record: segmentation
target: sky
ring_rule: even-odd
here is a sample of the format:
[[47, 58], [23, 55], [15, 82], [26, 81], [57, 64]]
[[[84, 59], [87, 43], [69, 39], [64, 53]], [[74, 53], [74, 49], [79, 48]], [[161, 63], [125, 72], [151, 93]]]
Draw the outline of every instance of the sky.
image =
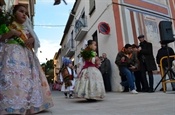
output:
[[[54, 56], [57, 51], [58, 53], [58, 51], [60, 47], [60, 42], [62, 38], [66, 23], [67, 23], [68, 17], [74, 4], [75, 0], [66, 0], [67, 4], [66, 6], [62, 0], [61, 3], [61, 4], [53, 6], [55, 0], [36, 0], [35, 8], [34, 25], [34, 30], [36, 33], [40, 41], [40, 44], [41, 46], [38, 51], [38, 57], [40, 61], [40, 63], [44, 63], [48, 60], [53, 59]], [[58, 27], [44, 26], [42, 25], [55, 25]]]

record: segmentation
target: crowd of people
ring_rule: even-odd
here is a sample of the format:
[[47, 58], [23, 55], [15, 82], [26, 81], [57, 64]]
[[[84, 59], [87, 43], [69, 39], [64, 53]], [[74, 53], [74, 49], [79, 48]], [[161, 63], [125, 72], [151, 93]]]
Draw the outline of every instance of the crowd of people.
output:
[[[174, 52], [172, 48], [170, 47], [165, 43], [160, 42], [161, 46], [161, 47], [158, 51], [157, 55], [156, 55], [156, 62], [153, 55], [153, 50], [152, 43], [148, 42], [144, 39], [144, 35], [139, 35], [138, 38], [140, 42], [140, 44], [139, 45], [133, 44], [126, 44], [122, 50], [117, 54], [116, 60], [115, 62], [119, 69], [122, 82], [121, 83], [121, 84], [124, 88], [124, 90], [122, 91], [126, 92], [130, 91], [131, 93], [136, 94], [139, 92], [154, 92], [154, 84], [153, 71], [156, 71], [157, 69], [156, 63], [157, 61], [157, 63], [160, 68], [160, 59], [165, 56], [168, 56], [167, 49], [168, 47], [169, 52], [169, 56], [174, 55]], [[172, 67], [172, 60], [173, 62], [174, 58], [169, 59], [171, 60], [165, 60], [164, 59], [162, 64], [164, 68], [160, 71], [167, 71], [167, 69]], [[174, 79], [175, 74], [173, 73], [168, 72], [169, 79]], [[172, 90], [175, 91], [175, 83], [171, 83], [172, 85]], [[169, 61], [170, 65], [168, 67], [168, 61]], [[160, 89], [161, 92], [164, 89]], [[148, 81], [147, 78], [147, 74], [148, 76]]]
[[[164, 44], [160, 42], [161, 46], [161, 47], [158, 52], [155, 60], [153, 53], [153, 50], [152, 43], [146, 41], [144, 35], [141, 35], [137, 37], [140, 42], [141, 43], [139, 45], [133, 44], [125, 44], [121, 51], [119, 51], [116, 57], [115, 63], [119, 70], [119, 71], [121, 78], [121, 86], [123, 86], [123, 92], [129, 92], [133, 94], [138, 94], [138, 92], [147, 92], [151, 93], [154, 92], [154, 84], [153, 71], [157, 71], [156, 61], [159, 67], [160, 65], [160, 59], [165, 56], [167, 56], [166, 50], [168, 44]], [[81, 65], [81, 69], [77, 72], [77, 68], [73, 70], [68, 72], [70, 76], [74, 76], [73, 79], [68, 79], [74, 81], [71, 85], [72, 89], [67, 92], [70, 92], [76, 97], [83, 98], [84, 98], [88, 100], [101, 99], [105, 96], [105, 92], [109, 92], [112, 91], [111, 86], [111, 65], [110, 61], [107, 57], [107, 54], [105, 53], [98, 57], [95, 53], [96, 49], [96, 42], [92, 40], [90, 40], [89, 39], [87, 48], [82, 52], [81, 53], [82, 59], [83, 64], [79, 64]], [[67, 64], [66, 64], [64, 60], [63, 61], [63, 65], [60, 73], [59, 76], [63, 84], [66, 80], [62, 79], [62, 77], [65, 73], [62, 71]], [[167, 62], [167, 60], [164, 60], [163, 63], [164, 71], [166, 71], [168, 67]], [[174, 55], [174, 52], [172, 48], [168, 47], [170, 54], [170, 55]], [[175, 83], [171, 83], [172, 85], [172, 90], [175, 90]], [[170, 79], [174, 79], [173, 75], [168, 74]], [[170, 62], [171, 64], [174, 59], [175, 58], [171, 58]], [[73, 69], [73, 65], [71, 64], [71, 66], [72, 67], [68, 66]], [[70, 63], [72, 63], [69, 59], [68, 59]], [[76, 73], [76, 75], [73, 75], [73, 73]], [[66, 97], [67, 99], [67, 95], [65, 95]], [[65, 87], [64, 84], [63, 87]], [[65, 78], [67, 77], [66, 75]]]
[[[122, 77], [127, 77], [121, 83], [121, 85], [125, 87], [130, 89], [131, 93], [135, 93], [136, 94], [139, 92], [154, 92], [154, 87], [153, 89], [154, 82], [153, 75], [153, 71], [157, 69], [155, 61], [153, 54], [152, 44], [148, 42], [144, 39], [144, 35], [139, 35], [138, 38], [140, 42], [140, 45], [138, 46], [134, 44], [133, 45], [129, 44], [126, 44], [123, 49], [123, 50], [119, 52], [116, 58], [116, 63], [119, 68], [120, 72]], [[149, 82], [147, 81], [146, 72], [148, 73], [149, 78]], [[135, 86], [136, 83], [136, 88]], [[126, 91], [129, 89], [125, 90]]]
[[[162, 52], [162, 47], [163, 49], [164, 44], [161, 43], [161, 48], [158, 52], [156, 57], [156, 61], [153, 55], [153, 51], [152, 44], [144, 39], [144, 35], [139, 35], [138, 38], [140, 42], [140, 44], [139, 45], [133, 44], [126, 44], [121, 51], [118, 52], [115, 62], [119, 70], [119, 71], [121, 78], [121, 83], [120, 83], [123, 87], [123, 92], [129, 92], [133, 94], [137, 94], [139, 92], [154, 92], [154, 84], [153, 71], [157, 70], [156, 62], [157, 62], [158, 66], [160, 65], [160, 59], [164, 56], [166, 56], [166, 53]], [[88, 100], [101, 99], [105, 96], [105, 92], [109, 92], [112, 91], [111, 86], [111, 65], [110, 61], [107, 57], [107, 53], [104, 53], [100, 56], [93, 55], [96, 49], [96, 42], [92, 40], [90, 40], [89, 39], [87, 48], [82, 52], [81, 53], [82, 59], [83, 64], [79, 64], [81, 65], [81, 69], [77, 72], [77, 67], [73, 70], [71, 71], [75, 71], [76, 75], [74, 75], [74, 79], [72, 85], [74, 89], [68, 91], [73, 93], [75, 97], [84, 98]], [[170, 47], [170, 55], [174, 55], [174, 51]], [[62, 70], [59, 76], [62, 79], [62, 75], [65, 73]], [[64, 68], [66, 64], [63, 59], [63, 65], [62, 69]], [[174, 87], [174, 83], [172, 83], [172, 90], [175, 90]], [[69, 72], [69, 75], [73, 76], [73, 72]], [[171, 62], [175, 59], [172, 59], [170, 63], [173, 63]], [[73, 69], [73, 67], [71, 63], [71, 68]], [[61, 81], [64, 83], [64, 80], [62, 80]], [[148, 76], [148, 81], [147, 78], [147, 74]], [[67, 95], [65, 95], [66, 97], [67, 99]], [[163, 63], [167, 63], [167, 60], [166, 62]], [[165, 70], [167, 66], [163, 66], [166, 67]], [[62, 86], [65, 87], [64, 85]]]

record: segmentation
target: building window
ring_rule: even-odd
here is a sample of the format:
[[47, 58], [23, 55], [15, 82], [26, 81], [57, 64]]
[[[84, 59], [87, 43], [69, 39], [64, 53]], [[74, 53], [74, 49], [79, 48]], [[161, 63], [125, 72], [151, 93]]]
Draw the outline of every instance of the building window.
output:
[[80, 20], [83, 25], [83, 27], [86, 27], [87, 25], [86, 21], [88, 21], [86, 19], [85, 12], [83, 13], [82, 14], [79, 20]]
[[71, 33], [71, 43], [70, 41], [71, 45], [71, 48], [74, 48], [74, 43], [73, 34], [73, 30]]
[[89, 3], [90, 8], [89, 11], [89, 15], [90, 15], [94, 12], [95, 8], [95, 0], [89, 0], [90, 5]]

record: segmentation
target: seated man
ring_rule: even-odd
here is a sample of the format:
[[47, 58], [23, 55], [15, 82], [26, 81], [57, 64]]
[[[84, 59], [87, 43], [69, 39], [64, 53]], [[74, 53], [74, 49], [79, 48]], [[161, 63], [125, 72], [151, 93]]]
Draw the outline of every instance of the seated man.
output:
[[126, 44], [122, 50], [123, 51], [120, 51], [117, 55], [115, 62], [118, 67], [120, 72], [124, 75], [126, 76], [127, 81], [121, 82], [121, 85], [125, 87], [128, 86], [130, 90], [131, 93], [135, 94], [139, 93], [135, 90], [135, 78], [133, 73], [133, 69], [134, 70], [136, 69], [138, 65], [138, 61], [136, 53], [132, 51], [132, 45], [128, 44]]

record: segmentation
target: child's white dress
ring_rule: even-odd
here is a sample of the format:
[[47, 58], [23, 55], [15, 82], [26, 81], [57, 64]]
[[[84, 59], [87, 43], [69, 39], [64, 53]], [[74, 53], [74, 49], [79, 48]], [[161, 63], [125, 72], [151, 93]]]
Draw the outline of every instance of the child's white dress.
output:
[[105, 92], [104, 84], [101, 72], [99, 70], [96, 66], [95, 63], [95, 58], [96, 57], [92, 58], [91, 62], [87, 61], [85, 61], [85, 64], [77, 79], [75, 86], [75, 90], [74, 90], [76, 97], [90, 99], [102, 99], [104, 98], [106, 93]]

